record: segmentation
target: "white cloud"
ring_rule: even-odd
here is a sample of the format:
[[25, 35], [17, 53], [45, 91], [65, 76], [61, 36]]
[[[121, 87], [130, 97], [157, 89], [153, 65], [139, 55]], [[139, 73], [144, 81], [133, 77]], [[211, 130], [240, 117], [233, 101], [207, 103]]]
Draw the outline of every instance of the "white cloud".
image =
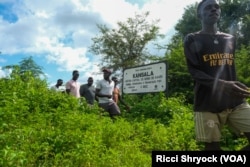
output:
[[[48, 62], [58, 65], [58, 70], [71, 72], [72, 70], [77, 69], [84, 72], [86, 77], [90, 76], [96, 72], [99, 72], [99, 68], [97, 65], [98, 57], [91, 57], [87, 50], [91, 43], [91, 39], [98, 34], [97, 24], [105, 24], [111, 26], [116, 27], [118, 21], [124, 21], [129, 17], [133, 17], [137, 13], [144, 11], [150, 11], [150, 19], [160, 19], [159, 25], [161, 29], [161, 33], [168, 34], [173, 31], [173, 27], [181, 17], [183, 9], [186, 5], [196, 2], [198, 0], [190, 0], [186, 1], [180, 0], [171, 1], [167, 0], [152, 0], [144, 1], [144, 5], [140, 5], [132, 4], [124, 0], [52, 0], [48, 1], [42, 0], [26, 0], [22, 1], [15, 1], [14, 11], [18, 16], [18, 21], [14, 23], [10, 23], [0, 17], [0, 41], [1, 51], [8, 54], [14, 54], [22, 52], [27, 53], [34, 53], [40, 55], [45, 55]], [[161, 41], [166, 43], [166, 40]], [[100, 73], [100, 78], [103, 76]], [[0, 0], [1, 3], [5, 1]]]
[[9, 76], [9, 74], [13, 71], [10, 69], [3, 69], [0, 65], [0, 78], [4, 78], [8, 76]]
[[129, 17], [130, 17], [134, 16], [135, 12], [138, 12], [139, 10], [138, 6], [137, 5], [133, 5], [129, 3], [124, 0], [104, 0], [106, 1], [98, 0], [92, 0], [91, 4], [93, 9], [93, 11], [100, 13], [100, 14], [104, 19], [105, 21], [115, 27], [117, 22], [120, 21], [124, 21]]
[[162, 33], [165, 33], [169, 31], [177, 22], [180, 17], [181, 19], [183, 8], [186, 3], [182, 0], [175, 0], [175, 2], [167, 0], [153, 0], [155, 1], [150, 1], [143, 6], [143, 10], [148, 11], [150, 11], [150, 18], [153, 19], [160, 19], [159, 27], [161, 27]]
[[0, 68], [0, 78], [2, 78], [6, 77], [6, 75], [4, 71], [3, 71], [1, 67]]

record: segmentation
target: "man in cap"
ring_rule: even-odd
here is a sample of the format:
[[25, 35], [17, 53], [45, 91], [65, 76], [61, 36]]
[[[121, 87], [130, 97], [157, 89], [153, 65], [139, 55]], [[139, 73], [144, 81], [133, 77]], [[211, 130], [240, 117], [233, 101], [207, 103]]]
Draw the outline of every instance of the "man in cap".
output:
[[112, 119], [116, 116], [120, 115], [120, 110], [116, 103], [114, 101], [112, 97], [113, 97], [113, 93], [115, 84], [110, 78], [111, 74], [111, 71], [112, 70], [104, 68], [106, 69], [103, 69], [103, 79], [98, 82], [96, 86], [96, 95], [98, 98], [98, 100], [99, 106], [109, 113], [109, 114]]

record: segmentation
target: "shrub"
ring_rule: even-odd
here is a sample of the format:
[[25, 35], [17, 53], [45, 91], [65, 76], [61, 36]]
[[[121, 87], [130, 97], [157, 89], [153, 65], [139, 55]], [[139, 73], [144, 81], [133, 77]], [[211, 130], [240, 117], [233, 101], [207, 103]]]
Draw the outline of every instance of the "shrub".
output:
[[[87, 167], [97, 166], [104, 167], [119, 166], [123, 167], [132, 166], [151, 166], [151, 150], [199, 150], [203, 148], [194, 141], [194, 131], [193, 116], [191, 106], [184, 105], [181, 98], [167, 98], [161, 93], [152, 95], [136, 96], [126, 96], [126, 101], [131, 104], [132, 108], [129, 113], [123, 112], [122, 116], [117, 118], [114, 122], [108, 117], [100, 114], [101, 110], [96, 103], [91, 107], [83, 99], [79, 100], [69, 95], [51, 91], [48, 88], [46, 82], [33, 78], [25, 77], [25, 81], [18, 76], [12, 74], [12, 78], [6, 79], [0, 79], [0, 166], [7, 167], [17, 166], [18, 167], [35, 167], [39, 166], [46, 167], [72, 166]], [[226, 135], [223, 141], [223, 146], [227, 146], [231, 150], [237, 150], [240, 146], [245, 144], [247, 140], [233, 138], [229, 132], [225, 131]]]

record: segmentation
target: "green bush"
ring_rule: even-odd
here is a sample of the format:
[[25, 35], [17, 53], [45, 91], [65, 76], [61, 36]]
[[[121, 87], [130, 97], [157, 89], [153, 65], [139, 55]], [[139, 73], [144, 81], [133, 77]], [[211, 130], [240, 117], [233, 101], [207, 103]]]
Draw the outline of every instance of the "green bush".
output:
[[[119, 166], [123, 167], [140, 166], [151, 166], [151, 150], [200, 150], [201, 146], [196, 144], [194, 139], [193, 122], [193, 116], [191, 106], [184, 105], [182, 98], [172, 98], [166, 99], [162, 93], [152, 95], [134, 96], [126, 96], [125, 99], [132, 107], [130, 112], [125, 112], [113, 122], [108, 116], [100, 114], [103, 112], [96, 103], [91, 107], [82, 99], [78, 100], [71, 96], [66, 94], [50, 91], [45, 81], [30, 77], [27, 73], [24, 79], [17, 75], [13, 75], [8, 79], [0, 79], [0, 166], [7, 167], [17, 166], [18, 167], [76, 167], [108, 167]], [[229, 149], [239, 149], [237, 148], [247, 142], [243, 139], [233, 139], [228, 132], [224, 141], [225, 145], [230, 145]], [[235, 147], [231, 146], [236, 143]], [[124, 110], [121, 105], [122, 112]]]

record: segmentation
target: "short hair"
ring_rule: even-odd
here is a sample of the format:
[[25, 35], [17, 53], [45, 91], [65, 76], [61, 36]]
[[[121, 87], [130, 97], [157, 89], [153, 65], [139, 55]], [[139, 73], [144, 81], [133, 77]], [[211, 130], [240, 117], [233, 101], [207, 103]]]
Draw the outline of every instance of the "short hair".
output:
[[73, 76], [75, 73], [79, 73], [79, 71], [78, 70], [74, 70], [72, 73]]
[[88, 80], [93, 80], [93, 77], [89, 77]]
[[57, 82], [63, 82], [63, 80], [62, 79], [58, 79]]
[[197, 14], [198, 19], [199, 17], [199, 12], [201, 7], [203, 3], [207, 1], [208, 0], [203, 0], [199, 2], [197, 8], [197, 12], [196, 10]]
[[117, 80], [117, 77], [114, 76], [110, 79], [114, 81], [115, 80]]

